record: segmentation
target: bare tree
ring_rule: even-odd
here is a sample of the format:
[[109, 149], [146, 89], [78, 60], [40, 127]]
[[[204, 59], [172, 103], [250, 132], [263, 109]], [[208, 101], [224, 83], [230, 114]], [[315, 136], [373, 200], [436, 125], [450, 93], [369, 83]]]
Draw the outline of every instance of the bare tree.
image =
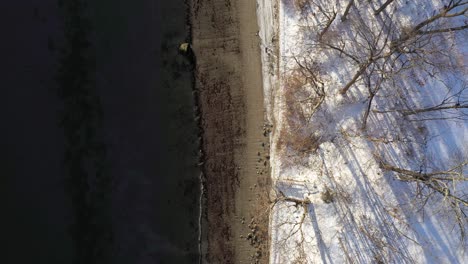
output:
[[310, 102], [310, 106], [309, 110], [308, 119], [316, 112], [325, 99], [325, 91], [324, 82], [321, 80], [319, 68], [316, 62], [307, 57], [301, 58], [294, 56], [293, 58], [298, 66], [298, 70], [306, 82], [308, 86], [307, 88], [312, 90], [312, 94], [305, 98], [300, 99], [300, 103]]
[[430, 17], [426, 19], [412, 27], [403, 31], [403, 34], [398, 38], [392, 41], [390, 46], [394, 49], [401, 50], [401, 47], [405, 45], [405, 42], [413, 40], [418, 40], [418, 35], [425, 35], [450, 32], [463, 30], [468, 28], [468, 25], [453, 25], [442, 28], [437, 27], [437, 22], [444, 18], [451, 19], [466, 15], [468, 8], [464, 6], [468, 5], [468, 1], [458, 0], [451, 0], [448, 4], [444, 6], [441, 10]]
[[286, 195], [281, 191], [275, 188], [275, 197], [272, 203], [271, 209], [272, 208], [277, 205], [282, 205], [288, 207], [300, 212], [300, 217], [282, 221], [278, 223], [277, 229], [286, 228], [286, 233], [278, 242], [281, 248], [285, 248], [289, 244], [294, 244], [298, 255], [295, 260], [295, 263], [306, 263], [305, 258], [306, 253], [305, 250], [305, 242], [306, 234], [304, 231], [304, 226], [307, 219], [309, 208], [311, 201], [306, 198], [304, 199], [300, 199], [292, 197]]
[[[311, 1], [308, 10], [312, 10], [311, 6], [316, 6], [321, 18], [318, 22], [320, 28], [317, 40], [322, 47], [339, 52], [340, 56], [344, 56], [358, 68], [347, 83], [338, 92], [344, 96], [358, 81], [363, 80], [369, 92], [369, 103], [364, 114], [362, 128], [365, 129], [373, 100], [384, 82], [401, 71], [427, 65], [432, 68], [445, 68], [446, 64], [443, 58], [450, 58], [450, 48], [437, 40], [437, 35], [445, 33], [465, 30], [468, 26], [458, 24], [454, 18], [466, 15], [468, 0], [451, 0], [442, 8], [436, 11], [429, 17], [409, 28], [398, 28], [393, 18], [393, 14], [384, 16], [379, 26], [371, 26], [358, 15], [353, 17], [350, 27], [356, 37], [355, 39], [331, 38], [326, 36], [336, 17], [336, 11]], [[443, 102], [439, 105], [404, 113], [405, 115], [450, 109], [461, 109], [467, 106], [463, 103], [455, 103], [450, 106]], [[354, 0], [349, 0], [341, 20], [346, 20], [350, 9], [354, 4]], [[388, 0], [374, 12], [378, 14], [394, 1]], [[297, 61], [300, 68], [307, 69], [302, 62]], [[319, 17], [314, 12], [313, 17]], [[309, 14], [301, 14], [306, 17]], [[451, 23], [452, 19], [456, 23]]]
[[[347, 58], [353, 63], [357, 64], [357, 70], [348, 82], [339, 90], [339, 94], [346, 94], [350, 88], [362, 79], [369, 93], [368, 104], [363, 117], [362, 129], [366, 128], [368, 118], [371, 111], [372, 102], [385, 80], [396, 77], [398, 72], [405, 70], [419, 67], [421, 71], [426, 71], [424, 64], [434, 70], [439, 71], [444, 68], [451, 67], [451, 47], [442, 44], [445, 39], [437, 37], [439, 34], [467, 29], [467, 25], [447, 26], [443, 27], [437, 22], [439, 18], [453, 18], [466, 14], [467, 8], [458, 11], [465, 3], [461, 1], [452, 1], [438, 13], [410, 28], [405, 30], [397, 37], [399, 29], [395, 27], [391, 16], [387, 16], [382, 20], [382, 24], [379, 30], [371, 29], [359, 16], [353, 20], [352, 27], [358, 37], [354, 41], [354, 46], [360, 49], [346, 48], [344, 40], [331, 42], [322, 41], [323, 46], [336, 51]], [[405, 111], [404, 115], [451, 109], [461, 109], [466, 108], [466, 101], [450, 102], [446, 100], [438, 105], [417, 109]], [[361, 51], [365, 51], [366, 56], [362, 56]], [[434, 75], [428, 71], [429, 76]], [[387, 0], [386, 4], [391, 4]]]
[[[422, 36], [432, 35], [442, 33], [464, 30], [468, 25], [450, 26], [442, 28], [437, 28], [436, 22], [443, 18], [453, 18], [466, 15], [468, 8], [459, 9], [468, 4], [468, 2], [459, 1], [452, 1], [436, 14], [428, 18], [414, 26], [408, 29], [403, 30], [402, 34], [398, 37], [390, 41], [393, 37], [390, 33], [394, 33], [394, 30], [388, 30], [388, 26], [386, 22], [382, 25], [382, 29], [372, 34], [372, 30], [364, 23], [357, 20], [355, 30], [359, 33], [371, 33], [370, 37], [363, 37], [365, 43], [370, 44], [366, 48], [369, 52], [366, 60], [360, 61], [358, 69], [349, 82], [340, 90], [340, 94], [346, 94], [350, 87], [365, 73], [367, 68], [373, 64], [385, 59], [395, 54], [399, 55], [404, 54], [407, 59], [412, 57], [425, 55], [424, 48], [430, 41], [430, 37], [423, 38]], [[386, 27], [387, 30], [383, 31]]]
[[[442, 82], [447, 88], [446, 94], [440, 102], [434, 105], [423, 106], [421, 107], [417, 107], [413, 105], [406, 104], [405, 108], [394, 109], [388, 110], [373, 110], [374, 113], [385, 113], [398, 112], [407, 117], [412, 116], [428, 114], [432, 114], [437, 111], [442, 114], [438, 116], [431, 116], [430, 120], [438, 120], [442, 119], [451, 120], [468, 120], [468, 112], [463, 110], [468, 109], [468, 84], [465, 82], [462, 83], [461, 88], [452, 87], [450, 84], [446, 84]], [[418, 119], [419, 120], [429, 120], [428, 118]]]
[[468, 181], [468, 175], [466, 175], [465, 168], [468, 164], [468, 160], [465, 160], [454, 166], [446, 170], [426, 172], [409, 170], [391, 165], [381, 160], [380, 164], [382, 169], [395, 172], [399, 175], [398, 179], [402, 181], [409, 181], [422, 183], [431, 189], [459, 204], [468, 207], [468, 199], [463, 196], [457, 195], [452, 187], [454, 183]]
[[372, 29], [362, 18], [357, 17], [353, 24], [353, 29], [357, 36], [358, 37], [354, 40], [355, 48], [348, 51], [334, 47], [333, 49], [338, 50], [343, 54], [344, 54], [353, 61], [358, 63], [358, 69], [351, 79], [344, 86], [339, 92], [341, 94], [346, 94], [347, 92], [369, 68], [374, 64], [383, 62], [387, 64], [389, 58], [395, 53], [387, 51], [392, 35], [394, 35], [397, 30], [391, 16], [385, 18], [377, 31]]
[[[466, 168], [468, 165], [468, 160], [464, 160], [458, 164], [445, 170], [426, 172], [409, 170], [391, 165], [383, 161], [380, 164], [382, 169], [397, 173], [399, 177], [397, 177], [400, 181], [412, 182], [420, 184], [437, 193], [444, 199], [449, 200], [449, 204], [456, 218], [461, 234], [461, 240], [463, 241], [466, 236], [466, 228], [468, 216], [467, 214], [468, 202], [468, 195], [465, 193], [457, 191], [457, 184], [468, 181], [468, 176], [466, 173]], [[423, 206], [431, 196], [432, 197], [431, 193], [422, 194], [424, 201]]]

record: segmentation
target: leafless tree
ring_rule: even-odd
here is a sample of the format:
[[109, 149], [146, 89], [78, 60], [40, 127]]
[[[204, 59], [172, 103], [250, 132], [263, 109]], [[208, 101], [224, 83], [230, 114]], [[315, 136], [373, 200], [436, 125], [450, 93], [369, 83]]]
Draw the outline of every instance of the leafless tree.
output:
[[287, 228], [286, 233], [281, 239], [278, 243], [281, 248], [285, 248], [286, 245], [294, 243], [295, 245], [295, 249], [299, 256], [296, 256], [295, 263], [307, 263], [305, 260], [305, 240], [306, 234], [304, 231], [304, 227], [308, 214], [310, 204], [311, 206], [311, 201], [306, 198], [304, 199], [300, 199], [292, 197], [286, 195], [281, 191], [275, 188], [275, 197], [272, 203], [272, 208], [277, 205], [282, 205], [300, 212], [300, 217], [282, 221], [278, 222], [277, 231], [283, 228]]
[[[399, 167], [391, 164], [380, 157], [375, 157], [379, 160], [381, 168], [386, 171], [390, 171], [396, 174], [398, 180], [406, 182], [414, 183], [418, 185], [418, 195], [423, 200], [422, 205], [424, 206], [436, 193], [442, 199], [448, 201], [460, 229], [462, 242], [466, 237], [466, 226], [468, 223], [468, 194], [463, 187], [467, 185], [468, 181], [468, 157], [465, 155], [459, 155], [455, 158], [454, 165], [444, 169], [433, 169], [429, 171], [422, 169], [418, 171]], [[422, 191], [426, 188], [426, 192]]]
[[[452, 1], [436, 14], [426, 19], [414, 26], [403, 30], [399, 37], [394, 38], [392, 34], [396, 31], [390, 27], [394, 24], [386, 22], [389, 19], [385, 19], [381, 29], [374, 33], [373, 30], [359, 20], [355, 22], [355, 31], [363, 37], [364, 43], [369, 45], [365, 50], [369, 50], [367, 59], [359, 61], [358, 70], [351, 79], [340, 91], [341, 94], [346, 94], [349, 89], [366, 71], [369, 66], [394, 55], [400, 58], [404, 57], [408, 58], [425, 55], [424, 50], [425, 46], [430, 43], [431, 37], [422, 38], [424, 36], [463, 30], [467, 28], [468, 25], [449, 26], [443, 28], [439, 28], [437, 22], [442, 18], [454, 18], [465, 15], [467, 12], [468, 8], [459, 9], [468, 4], [468, 2], [459, 1]], [[343, 49], [342, 53], [346, 54]]]
[[415, 25], [403, 31], [400, 37], [392, 41], [391, 45], [390, 45], [392, 49], [401, 50], [401, 48], [408, 44], [407, 42], [414, 42], [419, 40], [419, 36], [423, 35], [427, 35], [440, 33], [444, 33], [463, 30], [468, 28], [468, 24], [460, 25], [451, 25], [441, 28], [438, 22], [444, 19], [452, 19], [466, 15], [468, 10], [468, 1], [460, 0], [452, 0], [440, 10], [430, 17]]
[[309, 108], [308, 120], [316, 112], [325, 99], [325, 90], [324, 83], [321, 79], [318, 64], [311, 59], [306, 57], [300, 58], [296, 56], [293, 57], [298, 67], [298, 71], [302, 77], [304, 79], [308, 89], [312, 91], [312, 92], [308, 97], [299, 99], [301, 103], [309, 103], [310, 107]]
[[456, 195], [451, 186], [454, 183], [459, 182], [468, 181], [468, 176], [465, 171], [468, 164], [468, 160], [466, 160], [446, 170], [428, 172], [416, 171], [400, 168], [381, 161], [381, 167], [385, 170], [389, 170], [398, 173], [398, 179], [404, 181], [418, 182], [422, 183], [431, 189], [450, 199], [455, 203], [468, 207], [468, 201], [465, 197]]
[[[402, 71], [420, 67], [421, 71], [425, 71], [425, 66], [431, 70], [447, 67], [447, 63], [450, 59], [452, 47], [445, 45], [443, 38], [439, 36], [445, 33], [451, 33], [464, 30], [468, 27], [466, 23], [462, 25], [456, 18], [466, 15], [468, 8], [468, 0], [451, 0], [439, 10], [435, 10], [432, 15], [413, 26], [401, 28], [395, 23], [393, 14], [382, 16], [379, 23], [372, 26], [358, 14], [353, 14], [352, 20], [349, 27], [355, 37], [354, 39], [346, 39], [341, 36], [332, 35], [329, 31], [336, 18], [336, 10], [328, 5], [322, 5], [313, 1], [300, 1], [302, 7], [308, 11], [300, 15], [305, 21], [309, 21], [311, 13], [314, 18], [318, 33], [317, 41], [321, 47], [335, 51], [356, 65], [356, 71], [338, 92], [343, 95], [347, 94], [350, 88], [362, 80], [367, 88], [369, 95], [368, 104], [363, 117], [362, 128], [366, 128], [368, 117], [371, 112], [373, 100], [384, 84], [392, 78], [398, 78], [397, 73]], [[438, 105], [403, 113], [407, 115], [447, 109], [462, 109], [467, 106], [460, 102], [449, 105], [444, 102]], [[302, 73], [306, 72], [310, 75], [310, 69], [305, 62], [295, 59]], [[354, 0], [349, 0], [341, 20], [346, 20], [351, 7], [355, 4]], [[393, 2], [393, 0], [387, 0], [374, 12], [378, 14]], [[318, 44], [310, 43], [312, 47]]]
[[[339, 90], [339, 94], [346, 94], [350, 88], [362, 79], [369, 92], [368, 104], [363, 117], [362, 129], [366, 128], [368, 118], [374, 98], [386, 80], [397, 77], [398, 72], [419, 67], [421, 71], [428, 71], [428, 75], [432, 77], [434, 71], [439, 71], [444, 68], [450, 68], [451, 46], [443, 45], [444, 38], [438, 36], [442, 34], [466, 29], [468, 25], [455, 25], [446, 21], [438, 24], [440, 18], [448, 18], [452, 19], [466, 14], [467, 10], [464, 6], [467, 2], [460, 1], [450, 1], [443, 9], [438, 11], [433, 15], [414, 26], [403, 30], [397, 28], [392, 16], [385, 16], [381, 21], [381, 25], [378, 29], [372, 28], [360, 16], [353, 17], [351, 28], [357, 37], [350, 45], [348, 40], [324, 39], [322, 34], [320, 40], [322, 46], [335, 51], [357, 65], [357, 70], [348, 82]], [[446, 100], [439, 105], [433, 106], [404, 113], [407, 115], [447, 109], [461, 109], [466, 107], [465, 102], [456, 102], [448, 105]], [[383, 5], [388, 4], [392, 1], [388, 1]], [[431, 73], [425, 68], [430, 68]]]
[[[460, 87], [454, 87], [454, 84], [447, 84], [444, 82], [440, 82], [447, 87], [445, 96], [436, 104], [423, 106], [418, 107], [408, 103], [406, 103], [404, 108], [385, 110], [373, 110], [374, 113], [385, 113], [398, 112], [404, 116], [407, 117], [419, 116], [418, 119], [410, 119], [414, 121], [435, 120], [442, 120], [440, 119], [459, 121], [468, 120], [468, 99], [468, 83], [462, 81]], [[432, 116], [430, 117], [425, 117], [426, 113]], [[434, 113], [439, 113], [440, 115], [435, 116]]]
[[353, 61], [357, 63], [358, 69], [351, 79], [344, 86], [340, 91], [340, 94], [345, 94], [372, 65], [384, 61], [388, 64], [388, 60], [393, 54], [393, 52], [388, 52], [387, 49], [392, 37], [396, 31], [395, 25], [390, 16], [383, 20], [382, 24], [377, 31], [371, 28], [369, 24], [360, 17], [356, 17], [354, 22], [353, 29], [357, 37], [354, 41], [355, 47], [347, 52], [344, 48], [340, 48], [327, 43], [326, 45], [338, 51], [342, 54], [344, 54]]

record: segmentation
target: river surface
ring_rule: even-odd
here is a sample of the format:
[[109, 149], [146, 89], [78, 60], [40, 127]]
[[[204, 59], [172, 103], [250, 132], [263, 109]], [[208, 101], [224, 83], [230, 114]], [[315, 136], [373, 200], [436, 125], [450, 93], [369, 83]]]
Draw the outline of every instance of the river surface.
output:
[[198, 220], [199, 170], [196, 165], [198, 152], [197, 131], [194, 115], [194, 100], [192, 94], [192, 75], [190, 62], [178, 52], [178, 47], [189, 35], [186, 19], [187, 10], [183, 0], [167, 1], [158, 1], [159, 5], [152, 1], [123, 1], [105, 0], [97, 7], [96, 17], [98, 82], [102, 97], [104, 120], [113, 174], [117, 183], [117, 189], [114, 195], [114, 210], [116, 245], [119, 250], [114, 263], [153, 263], [157, 260], [161, 263], [195, 263], [198, 258]]
[[[105, 151], [99, 160], [99, 167], [110, 180], [108, 212], [101, 222], [109, 225], [113, 238], [109, 263], [196, 263], [198, 259], [198, 226], [199, 206], [198, 129], [195, 120], [191, 62], [178, 52], [178, 45], [188, 40], [187, 8], [183, 0], [163, 1], [146, 0], [128, 1], [103, 0], [89, 1], [86, 13], [90, 27], [87, 36], [92, 44], [90, 51], [92, 66], [86, 67], [92, 83], [91, 94], [97, 99], [96, 110], [101, 115], [92, 126], [96, 139]], [[4, 239], [9, 242], [5, 263], [73, 263], [78, 251], [70, 233], [70, 226], [77, 221], [65, 178], [70, 169], [63, 156], [70, 150], [68, 129], [59, 123], [69, 102], [57, 95], [56, 71], [62, 66], [60, 49], [64, 44], [64, 26], [60, 18], [61, 12], [55, 0], [29, 1], [4, 4], [8, 14], [3, 17], [2, 25], [13, 25], [3, 31], [10, 39], [1, 43], [2, 57], [11, 71], [1, 82], [3, 97], [2, 109], [1, 156], [2, 174], [6, 176], [7, 198], [5, 208], [9, 211]], [[97, 172], [84, 168], [84, 175]]]

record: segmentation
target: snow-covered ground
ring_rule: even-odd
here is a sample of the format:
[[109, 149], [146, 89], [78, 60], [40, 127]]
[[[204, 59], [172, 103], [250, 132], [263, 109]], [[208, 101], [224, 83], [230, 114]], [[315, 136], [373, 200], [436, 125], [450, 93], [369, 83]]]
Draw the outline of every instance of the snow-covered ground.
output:
[[[270, 219], [271, 240], [270, 263], [465, 263], [468, 259], [466, 238], [462, 238], [463, 230], [467, 227], [466, 204], [468, 193], [466, 178], [468, 154], [468, 110], [462, 107], [468, 103], [468, 82], [466, 76], [467, 30], [457, 30], [467, 24], [466, 15], [453, 16], [466, 10], [468, 3], [443, 13], [450, 6], [465, 1], [411, 1], [395, 0], [378, 14], [373, 14], [385, 1], [355, 1], [344, 20], [343, 15], [350, 1], [302, 0], [257, 0], [262, 53], [265, 95], [269, 122], [274, 125], [271, 141], [271, 156], [272, 176], [276, 197]], [[450, 14], [419, 27], [420, 23], [439, 14]], [[449, 32], [437, 32], [447, 28], [455, 28]]]

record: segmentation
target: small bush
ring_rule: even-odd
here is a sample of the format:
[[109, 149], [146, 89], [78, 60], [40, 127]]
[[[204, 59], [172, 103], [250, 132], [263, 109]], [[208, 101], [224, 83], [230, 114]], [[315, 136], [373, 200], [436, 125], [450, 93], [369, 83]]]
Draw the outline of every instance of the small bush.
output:
[[300, 132], [294, 132], [287, 128], [283, 128], [280, 133], [280, 135], [277, 146], [278, 149], [287, 149], [289, 152], [297, 154], [308, 154], [313, 153], [317, 151], [321, 143], [321, 138], [316, 135], [312, 134], [304, 134]]
[[[309, 123], [310, 115], [308, 112], [310, 107], [309, 104], [315, 103], [313, 92], [307, 85], [307, 81], [305, 77], [298, 72], [293, 72], [285, 79], [284, 92], [284, 97], [286, 122], [280, 131], [280, 135], [277, 144], [277, 150], [281, 150], [285, 151], [287, 156], [304, 157], [308, 154], [315, 153], [322, 142], [320, 135], [317, 134]], [[303, 99], [305, 98], [310, 98], [310, 102]]]
[[325, 187], [325, 192], [324, 190], [321, 194], [321, 198], [324, 202], [328, 204], [329, 203], [335, 202], [334, 201], [334, 193], [327, 187]]
[[301, 14], [306, 12], [310, 10], [311, 6], [310, 5], [310, 0], [294, 0], [294, 6], [297, 11], [301, 13]]

